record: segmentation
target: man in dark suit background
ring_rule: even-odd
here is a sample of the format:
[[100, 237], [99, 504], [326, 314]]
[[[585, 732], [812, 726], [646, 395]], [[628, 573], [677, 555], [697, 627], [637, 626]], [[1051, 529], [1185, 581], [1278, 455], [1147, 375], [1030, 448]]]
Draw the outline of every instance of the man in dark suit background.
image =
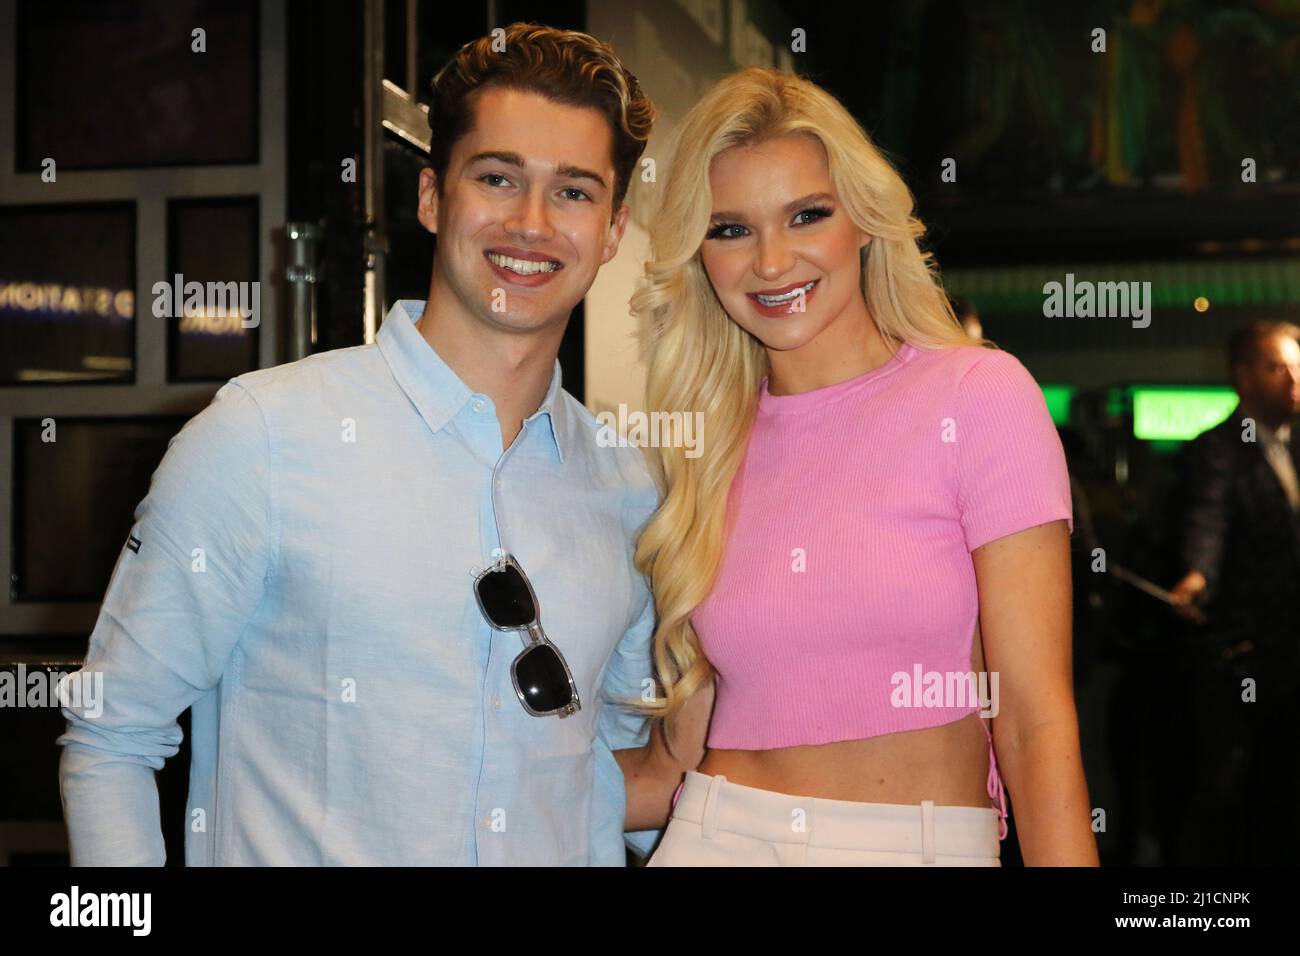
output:
[[1285, 322], [1254, 322], [1238, 331], [1229, 339], [1229, 366], [1240, 403], [1223, 423], [1201, 434], [1184, 449], [1187, 510], [1182, 535], [1181, 559], [1186, 573], [1173, 590], [1176, 612], [1188, 622], [1193, 636], [1188, 648], [1197, 738], [1195, 780], [1183, 829], [1183, 863], [1296, 863], [1300, 858], [1300, 815], [1294, 802], [1300, 782], [1297, 740], [1300, 736], [1300, 486], [1300, 461], [1290, 430], [1300, 408], [1300, 328]]

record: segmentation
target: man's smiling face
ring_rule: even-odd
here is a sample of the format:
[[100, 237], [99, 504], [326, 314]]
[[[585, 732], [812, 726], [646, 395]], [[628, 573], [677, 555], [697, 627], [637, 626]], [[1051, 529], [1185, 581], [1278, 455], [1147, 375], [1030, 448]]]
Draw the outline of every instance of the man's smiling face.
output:
[[585, 296], [600, 266], [615, 255], [629, 214], [626, 205], [613, 215], [614, 172], [611, 131], [607, 119], [597, 109], [559, 104], [535, 93], [489, 86], [473, 94], [474, 125], [453, 145], [441, 197], [434, 191], [434, 173], [426, 168], [421, 175], [420, 220], [439, 236], [434, 266], [437, 281], [445, 282], [470, 317], [499, 329], [527, 333], [563, 326], [574, 306]]

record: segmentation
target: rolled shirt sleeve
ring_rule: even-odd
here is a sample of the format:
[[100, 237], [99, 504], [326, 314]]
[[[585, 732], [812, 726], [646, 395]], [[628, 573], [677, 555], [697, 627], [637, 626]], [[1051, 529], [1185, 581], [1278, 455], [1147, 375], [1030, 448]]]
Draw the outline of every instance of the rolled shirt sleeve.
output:
[[60, 764], [60, 787], [74, 865], [163, 865], [165, 858], [154, 773], [178, 750], [182, 737], [177, 716], [220, 682], [225, 666], [259, 602], [274, 561], [275, 528], [269, 431], [254, 397], [233, 379], [218, 391], [212, 403], [174, 435], [144, 499], [136, 509], [130, 539], [118, 558], [91, 637], [82, 680], [102, 674], [102, 698], [93, 714], [84, 703], [62, 708], [68, 727], [56, 742], [64, 748]]

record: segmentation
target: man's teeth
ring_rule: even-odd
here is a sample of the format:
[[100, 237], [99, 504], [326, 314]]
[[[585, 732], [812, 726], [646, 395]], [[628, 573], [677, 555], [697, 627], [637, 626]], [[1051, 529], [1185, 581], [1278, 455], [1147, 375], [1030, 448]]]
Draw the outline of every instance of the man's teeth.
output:
[[790, 301], [798, 296], [807, 294], [815, 285], [817, 280], [813, 280], [805, 285], [780, 295], [772, 296], [756, 294], [756, 298], [765, 306], [776, 306]]
[[560, 263], [553, 261], [544, 261], [524, 260], [494, 253], [487, 253], [487, 257], [495, 264], [510, 271], [523, 275], [535, 274], [545, 272], [552, 272], [559, 268]]

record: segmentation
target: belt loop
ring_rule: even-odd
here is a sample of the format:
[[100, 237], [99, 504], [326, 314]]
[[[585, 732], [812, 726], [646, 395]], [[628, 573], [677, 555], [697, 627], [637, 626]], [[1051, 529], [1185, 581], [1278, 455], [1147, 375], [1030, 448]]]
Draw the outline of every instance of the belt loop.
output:
[[701, 824], [701, 833], [704, 838], [711, 839], [715, 829], [715, 820], [718, 810], [719, 796], [718, 792], [722, 783], [726, 782], [726, 777], [722, 775], [715, 775], [711, 777], [703, 808]]
[[935, 834], [934, 827], [934, 801], [924, 800], [921, 804], [922, 856], [922, 864], [933, 864], [936, 860]]

